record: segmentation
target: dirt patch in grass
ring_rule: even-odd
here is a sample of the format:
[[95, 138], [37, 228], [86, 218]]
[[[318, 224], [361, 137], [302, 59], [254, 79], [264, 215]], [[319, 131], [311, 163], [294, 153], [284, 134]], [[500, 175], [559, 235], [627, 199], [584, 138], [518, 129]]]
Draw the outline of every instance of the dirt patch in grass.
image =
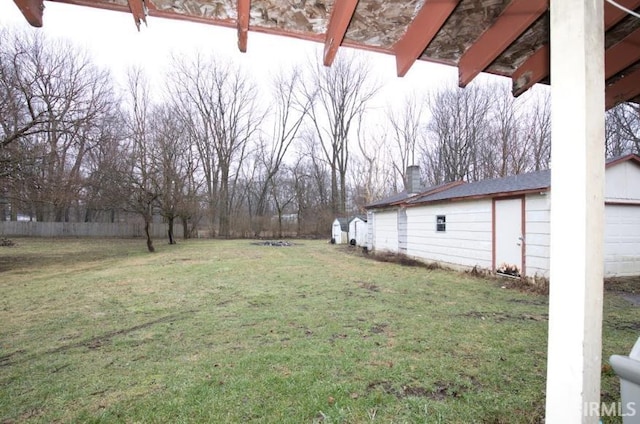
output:
[[374, 325], [370, 328], [370, 332], [374, 334], [381, 334], [386, 332], [386, 327], [387, 329], [388, 325], [387, 323], [383, 323]]
[[617, 330], [630, 330], [635, 332], [640, 331], [640, 322], [632, 321], [626, 321], [616, 320], [611, 323], [610, 326]]
[[514, 289], [526, 293], [532, 293], [547, 296], [549, 293], [549, 282], [548, 278], [536, 276], [528, 278], [512, 278], [500, 276], [494, 276], [488, 275], [484, 278], [492, 278], [497, 281], [501, 288]]
[[361, 281], [359, 282], [358, 283], [358, 287], [369, 291], [375, 292], [379, 292], [380, 290], [379, 286], [378, 286], [375, 284], [367, 282]]
[[605, 291], [617, 293], [622, 294], [622, 293], [632, 295], [640, 295], [640, 276], [635, 276], [631, 277], [616, 277], [608, 278], [604, 280], [604, 285]]
[[[362, 251], [362, 256], [381, 262], [392, 263], [413, 267], [419, 267], [432, 270], [439, 269], [446, 269], [439, 264], [434, 262], [425, 262], [415, 259], [403, 254], [388, 252], [378, 252], [374, 253], [366, 251]], [[349, 252], [353, 252], [353, 249], [350, 249]]]
[[252, 244], [254, 245], [272, 247], [288, 247], [293, 246], [296, 244], [287, 241], [277, 240], [279, 241], [266, 240], [268, 241], [253, 242]]
[[412, 385], [403, 385], [399, 387], [395, 387], [390, 381], [375, 381], [368, 384], [367, 388], [367, 392], [379, 390], [392, 395], [400, 399], [408, 397], [422, 397], [434, 400], [441, 401], [451, 398], [458, 398], [466, 389], [458, 386], [453, 383], [441, 382], [436, 382], [432, 388]]
[[0, 247], [13, 247], [15, 246], [15, 242], [10, 239], [6, 238], [0, 238]]
[[[640, 276], [635, 276], [631, 277], [615, 277], [604, 279], [604, 286], [605, 292], [612, 293], [618, 295], [636, 307], [640, 306]], [[620, 329], [637, 329], [637, 327], [620, 327]]]
[[531, 320], [534, 321], [548, 321], [548, 314], [527, 314], [517, 315], [504, 312], [491, 312], [471, 311], [460, 315], [458, 315], [464, 317], [482, 319], [480, 320], [490, 319], [497, 323], [516, 320], [527, 321]]

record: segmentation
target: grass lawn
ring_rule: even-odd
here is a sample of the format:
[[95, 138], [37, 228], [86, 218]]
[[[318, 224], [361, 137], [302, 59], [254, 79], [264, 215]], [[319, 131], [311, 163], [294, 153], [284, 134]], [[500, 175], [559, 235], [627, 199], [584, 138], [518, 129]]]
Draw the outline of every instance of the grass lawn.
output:
[[[543, 417], [546, 363], [547, 297], [503, 288], [499, 281], [476, 278], [464, 274], [378, 262], [322, 241], [301, 241], [292, 247], [266, 247], [247, 241], [188, 241], [171, 247], [156, 241], [157, 253], [147, 254], [143, 240], [62, 240], [16, 239], [16, 247], [0, 247], [0, 420], [2, 424], [28, 422], [291, 423], [538, 423]], [[620, 283], [605, 295], [603, 402], [619, 401], [619, 382], [605, 362], [611, 353], [627, 354], [639, 334], [640, 311], [620, 294], [637, 288]], [[620, 417], [605, 417], [604, 422], [621, 422]]]

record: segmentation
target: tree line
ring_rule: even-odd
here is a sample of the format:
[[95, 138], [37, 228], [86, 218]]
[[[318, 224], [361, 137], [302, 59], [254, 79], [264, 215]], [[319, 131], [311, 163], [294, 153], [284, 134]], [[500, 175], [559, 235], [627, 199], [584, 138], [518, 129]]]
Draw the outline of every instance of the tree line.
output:
[[[133, 217], [143, 220], [147, 227], [160, 217], [169, 224], [169, 239], [172, 244], [179, 224], [182, 237], [192, 237], [199, 228], [219, 237], [254, 237], [266, 234], [282, 235], [286, 229], [299, 235], [326, 235], [333, 217], [361, 212], [363, 205], [403, 188], [406, 166], [420, 163], [425, 184], [503, 176], [548, 168], [550, 147], [550, 101], [545, 89], [523, 98], [512, 98], [505, 84], [476, 84], [462, 90], [452, 84], [406, 100], [403, 107], [375, 113], [371, 107], [381, 88], [364, 56], [343, 51], [331, 68], [314, 61], [272, 75], [270, 86], [259, 85], [251, 75], [228, 60], [201, 53], [192, 56], [174, 55], [162, 84], [153, 84], [143, 69], [129, 69], [124, 87], [118, 85], [108, 70], [98, 67], [87, 53], [65, 41], [50, 39], [39, 32], [21, 32], [9, 28], [0, 30], [0, 218], [14, 220], [26, 217], [40, 221], [115, 222]], [[623, 105], [608, 112], [606, 150], [611, 156], [640, 149], [638, 105]], [[149, 251], [154, 249], [148, 236]]]

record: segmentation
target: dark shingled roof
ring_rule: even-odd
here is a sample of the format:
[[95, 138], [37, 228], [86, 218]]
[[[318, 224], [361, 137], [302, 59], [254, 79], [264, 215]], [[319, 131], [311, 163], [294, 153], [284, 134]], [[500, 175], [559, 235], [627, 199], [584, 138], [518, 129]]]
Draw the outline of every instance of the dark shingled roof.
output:
[[366, 215], [358, 214], [350, 217], [349, 218], [349, 223], [350, 223], [357, 218], [365, 222], [367, 222], [367, 217]]
[[382, 199], [373, 202], [366, 205], [365, 206], [366, 209], [384, 207], [405, 200], [409, 198], [409, 196], [406, 190], [403, 191]]
[[[415, 205], [423, 203], [464, 198], [491, 197], [496, 195], [534, 191], [545, 191], [549, 189], [551, 184], [550, 175], [550, 169], [529, 173], [468, 183], [447, 183], [431, 187], [419, 194], [411, 197], [404, 191], [365, 206], [367, 208], [376, 208], [395, 205], [404, 201], [408, 205]], [[640, 166], [640, 156], [635, 154], [627, 154], [605, 160], [607, 167], [623, 162], [630, 161]]]
[[348, 232], [348, 225], [349, 221], [348, 218], [343, 217], [339, 217], [335, 219], [337, 219], [341, 227], [341, 230], [345, 232]]
[[458, 185], [450, 189], [435, 193], [417, 196], [408, 202], [410, 204], [469, 197], [486, 196], [503, 193], [517, 192], [537, 190], [547, 190], [550, 186], [550, 170], [529, 173], [499, 178], [486, 180]]
[[463, 183], [461, 182], [450, 182], [432, 186], [422, 189], [420, 193], [413, 195], [409, 195], [406, 190], [385, 198], [365, 205], [365, 209], [381, 208], [383, 207], [390, 206], [422, 196], [426, 196], [430, 193], [438, 192], [444, 189], [445, 191], [448, 186], [453, 186]]

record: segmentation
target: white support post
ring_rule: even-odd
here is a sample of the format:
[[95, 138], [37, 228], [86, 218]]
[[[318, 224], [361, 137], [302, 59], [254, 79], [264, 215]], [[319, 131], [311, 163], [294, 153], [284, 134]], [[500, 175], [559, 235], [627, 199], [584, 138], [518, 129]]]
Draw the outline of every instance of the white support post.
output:
[[546, 402], [546, 424], [597, 423], [599, 419], [603, 285], [604, 181], [604, 51], [603, 0], [551, 0], [551, 63], [552, 107], [550, 279], [548, 355]]

